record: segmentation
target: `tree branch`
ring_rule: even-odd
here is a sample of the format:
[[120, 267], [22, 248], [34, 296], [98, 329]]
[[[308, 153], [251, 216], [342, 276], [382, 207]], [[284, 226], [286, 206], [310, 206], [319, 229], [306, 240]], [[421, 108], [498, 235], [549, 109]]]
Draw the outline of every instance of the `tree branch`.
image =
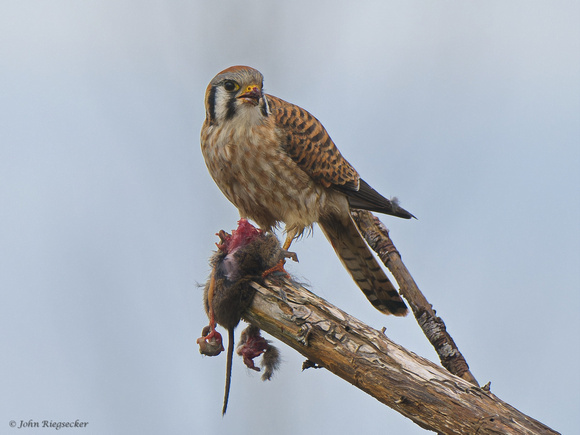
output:
[[256, 291], [251, 307], [244, 313], [243, 318], [290, 346], [312, 361], [322, 366], [410, 419], [423, 428], [446, 434], [558, 434], [545, 425], [523, 414], [491, 393], [474, 386], [433, 363], [410, 352], [389, 340], [384, 334], [368, 326], [300, 286], [287, 280], [273, 278], [266, 280], [266, 288], [254, 282], [252, 286]]
[[352, 210], [351, 213], [363, 236], [385, 265], [392, 273], [400, 288], [400, 293], [408, 302], [419, 325], [428, 339], [435, 349], [443, 366], [452, 373], [477, 386], [477, 381], [470, 371], [467, 363], [454, 341], [446, 329], [444, 321], [438, 317], [432, 307], [418, 287], [402, 260], [400, 254], [390, 238], [388, 230], [380, 220], [370, 212], [362, 210]]

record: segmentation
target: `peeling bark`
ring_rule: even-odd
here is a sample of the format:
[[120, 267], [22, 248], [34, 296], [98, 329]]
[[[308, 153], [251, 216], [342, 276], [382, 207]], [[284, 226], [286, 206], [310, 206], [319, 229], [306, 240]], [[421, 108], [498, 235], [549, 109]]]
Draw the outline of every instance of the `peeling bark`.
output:
[[250, 284], [257, 290], [251, 306], [242, 317], [272, 335], [296, 350], [311, 361], [327, 369], [410, 419], [423, 428], [445, 434], [558, 434], [545, 425], [523, 414], [488, 391], [482, 389], [392, 342], [382, 333], [368, 326], [300, 286], [283, 279], [268, 279], [266, 288], [256, 283]]

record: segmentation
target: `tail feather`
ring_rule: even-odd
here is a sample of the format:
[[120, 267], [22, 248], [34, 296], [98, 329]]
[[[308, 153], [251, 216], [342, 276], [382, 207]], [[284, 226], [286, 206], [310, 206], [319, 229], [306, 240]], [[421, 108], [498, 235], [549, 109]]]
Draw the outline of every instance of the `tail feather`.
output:
[[350, 215], [347, 220], [333, 216], [320, 218], [319, 224], [323, 232], [332, 245], [334, 249], [344, 266], [349, 272], [353, 279], [374, 307], [385, 314], [392, 314], [396, 316], [405, 316], [408, 311], [405, 303], [373, 255]]

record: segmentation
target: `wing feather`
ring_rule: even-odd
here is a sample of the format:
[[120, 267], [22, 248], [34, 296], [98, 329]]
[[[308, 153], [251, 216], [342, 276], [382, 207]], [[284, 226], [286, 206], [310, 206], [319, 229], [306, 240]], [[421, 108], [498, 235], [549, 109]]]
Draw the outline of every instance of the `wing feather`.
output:
[[283, 132], [283, 145], [286, 152], [298, 166], [302, 170], [308, 174], [312, 179], [328, 188], [333, 188], [342, 192], [348, 197], [351, 207], [384, 213], [408, 219], [415, 216], [398, 206], [397, 200], [392, 201], [385, 198], [362, 179], [354, 168], [342, 155], [319, 120], [302, 108], [270, 95], [266, 95], [268, 106], [277, 126]]
[[327, 187], [338, 186], [351, 190], [358, 190], [359, 184], [359, 174], [341, 154], [323, 126], [317, 119], [304, 109], [273, 96], [267, 95], [270, 111], [278, 127], [284, 133], [284, 146], [287, 153], [299, 167], [316, 181]]

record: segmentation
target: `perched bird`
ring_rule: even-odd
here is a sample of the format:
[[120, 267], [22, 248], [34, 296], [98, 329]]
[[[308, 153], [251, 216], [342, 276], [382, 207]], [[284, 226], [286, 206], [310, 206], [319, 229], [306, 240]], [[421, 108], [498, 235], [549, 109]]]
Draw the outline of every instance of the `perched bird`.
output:
[[263, 92], [263, 75], [255, 69], [245, 66], [233, 66], [217, 74], [208, 85], [205, 95], [206, 116], [201, 133], [201, 149], [210, 174], [223, 193], [238, 209], [241, 217], [252, 219], [264, 230], [269, 230], [281, 223], [285, 224], [286, 238], [283, 248], [287, 251], [293, 240], [317, 222], [354, 280], [372, 304], [382, 312], [399, 316], [407, 315], [407, 307], [366, 244], [350, 214], [350, 208], [365, 209], [408, 219], [414, 216], [399, 206], [397, 202], [386, 199], [365, 182], [341, 154], [320, 122], [304, 109]]

